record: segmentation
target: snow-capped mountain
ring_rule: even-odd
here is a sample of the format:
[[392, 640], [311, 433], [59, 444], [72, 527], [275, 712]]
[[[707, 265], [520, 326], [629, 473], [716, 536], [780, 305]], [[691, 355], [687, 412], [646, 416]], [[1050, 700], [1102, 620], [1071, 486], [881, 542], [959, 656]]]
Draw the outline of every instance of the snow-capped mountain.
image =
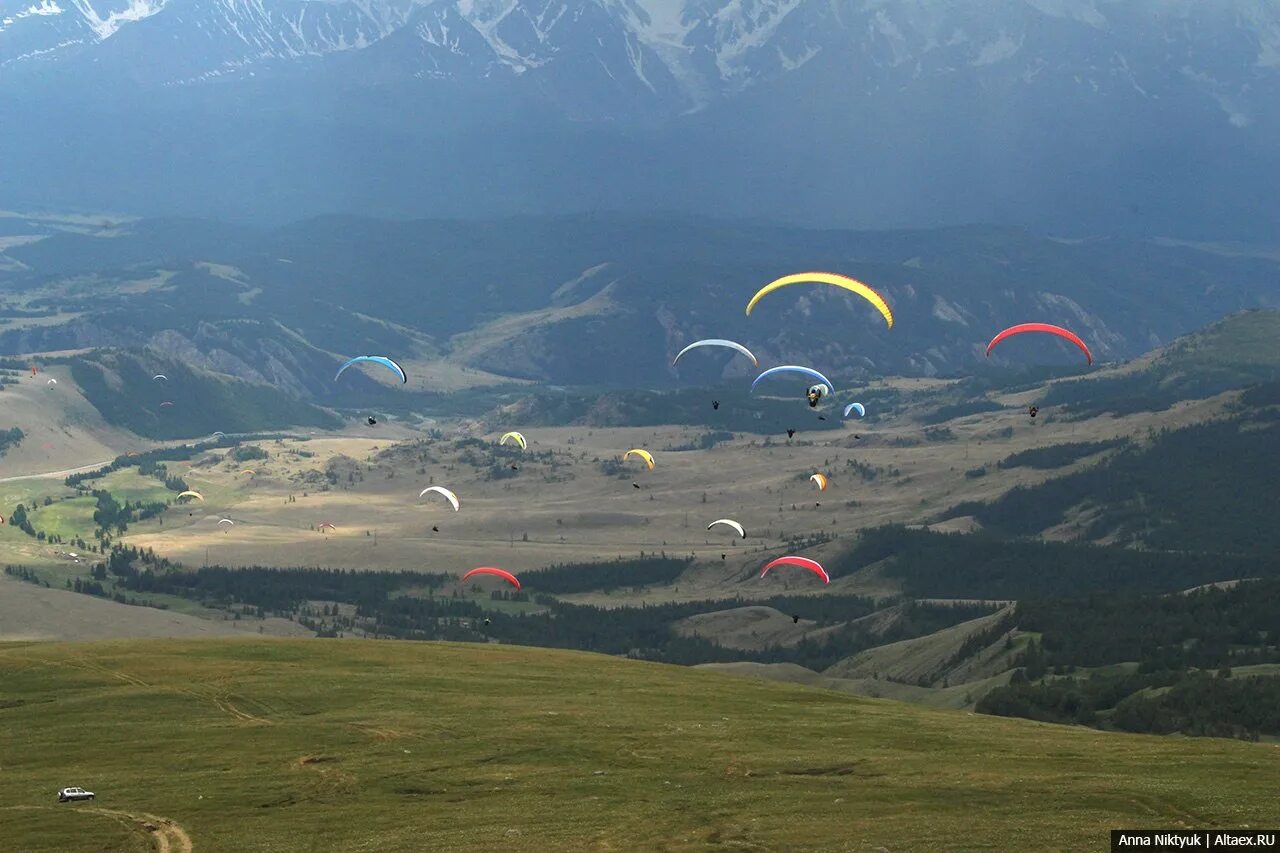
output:
[[[50, 184], [96, 185], [106, 172], [132, 174], [85, 203], [136, 207], [135, 197], [160, 200], [135, 161], [141, 148], [151, 157], [225, 160], [242, 147], [255, 156], [244, 168], [298, 199], [271, 216], [349, 208], [443, 214], [595, 207], [661, 207], [724, 214], [802, 218], [815, 207], [844, 224], [916, 224], [983, 219], [1096, 230], [1093, 211], [1105, 211], [1103, 228], [1145, 218], [1156, 231], [1198, 207], [1207, 223], [1222, 221], [1224, 204], [1253, 219], [1272, 219], [1280, 174], [1280, 3], [1273, 0], [0, 0], [0, 96], [27, 125], [0, 141], [0, 155], [16, 156]], [[211, 189], [190, 176], [195, 164], [167, 163], [168, 182], [212, 201], [237, 183], [221, 172]], [[300, 191], [294, 174], [314, 154], [308, 169], [341, 173], [333, 185]], [[350, 151], [377, 146], [377, 163], [349, 164]], [[51, 154], [49, 136], [88, 155]], [[222, 135], [215, 152], [198, 153], [202, 139]], [[206, 212], [168, 202], [153, 212]], [[272, 151], [286, 158], [259, 176]], [[52, 172], [55, 161], [85, 177]]]
[[64, 69], [100, 75], [104, 63], [140, 85], [181, 85], [224, 77], [287, 70], [290, 64], [345, 53], [367, 53], [368, 66], [386, 69], [381, 54], [394, 53], [404, 79], [439, 80], [473, 77], [543, 75], [587, 85], [593, 76], [642, 87], [674, 109], [696, 109], [726, 95], [784, 77], [826, 55], [843, 64], [849, 93], [986, 69], [984, 76], [1032, 84], [1043, 78], [1064, 78], [1098, 95], [1120, 88], [1155, 98], [1179, 77], [1218, 103], [1229, 122], [1247, 127], [1257, 84], [1280, 76], [1280, 4], [1266, 0], [760, 0], [231, 0], [0, 0], [0, 73], [10, 77], [33, 69], [45, 74]]

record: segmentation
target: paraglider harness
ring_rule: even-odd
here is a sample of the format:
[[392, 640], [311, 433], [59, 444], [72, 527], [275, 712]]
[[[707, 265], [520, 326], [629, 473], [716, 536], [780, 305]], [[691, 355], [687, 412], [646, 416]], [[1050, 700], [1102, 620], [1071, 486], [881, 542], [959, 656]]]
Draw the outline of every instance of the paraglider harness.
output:
[[812, 408], [816, 408], [821, 398], [821, 394], [812, 390], [807, 392], [808, 405]]

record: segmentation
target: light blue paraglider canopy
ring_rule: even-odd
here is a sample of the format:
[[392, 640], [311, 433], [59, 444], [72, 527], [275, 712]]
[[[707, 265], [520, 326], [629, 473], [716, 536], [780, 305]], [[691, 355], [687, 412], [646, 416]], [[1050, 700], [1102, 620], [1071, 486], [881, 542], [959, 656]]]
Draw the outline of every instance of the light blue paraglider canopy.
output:
[[393, 371], [400, 379], [402, 383], [407, 383], [407, 376], [404, 370], [398, 363], [387, 357], [383, 356], [372, 356], [366, 355], [352, 358], [340, 367], [334, 377], [334, 381], [337, 381], [344, 371], [351, 366], [357, 363], [364, 362], [372, 362], [383, 366]]
[[865, 417], [866, 411], [864, 405], [858, 402], [854, 402], [846, 406], [842, 415], [847, 418], [851, 412], [856, 411], [859, 417]]
[[784, 374], [798, 374], [814, 379], [823, 384], [832, 392], [836, 389], [832, 382], [819, 372], [809, 367], [790, 365], [784, 365], [768, 369], [759, 375], [752, 383], [751, 390], [754, 391], [756, 386], [763, 380]]

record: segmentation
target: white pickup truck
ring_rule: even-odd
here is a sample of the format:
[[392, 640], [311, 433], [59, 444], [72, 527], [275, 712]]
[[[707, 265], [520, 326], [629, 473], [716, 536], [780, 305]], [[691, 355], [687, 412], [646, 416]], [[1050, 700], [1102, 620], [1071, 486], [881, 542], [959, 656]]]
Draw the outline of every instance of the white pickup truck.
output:
[[92, 792], [87, 791], [79, 787], [71, 787], [62, 789], [58, 793], [58, 802], [67, 802], [81, 800], [93, 800], [96, 795]]

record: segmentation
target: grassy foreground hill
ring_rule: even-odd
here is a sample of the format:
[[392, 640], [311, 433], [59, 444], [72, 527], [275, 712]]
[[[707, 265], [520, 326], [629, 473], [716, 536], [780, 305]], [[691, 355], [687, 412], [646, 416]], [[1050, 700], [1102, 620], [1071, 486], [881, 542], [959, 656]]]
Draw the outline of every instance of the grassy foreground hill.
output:
[[[648, 850], [1101, 849], [1112, 827], [1269, 826], [1280, 817], [1273, 793], [1280, 781], [1280, 754], [1270, 745], [1132, 736], [932, 710], [829, 692], [582, 653], [499, 646], [354, 641], [214, 640], [0, 646], [0, 710], [8, 737], [0, 788], [0, 823], [9, 850], [293, 851], [298, 850]], [[94, 803], [58, 806], [53, 793], [64, 785], [83, 785], [100, 795]]]

